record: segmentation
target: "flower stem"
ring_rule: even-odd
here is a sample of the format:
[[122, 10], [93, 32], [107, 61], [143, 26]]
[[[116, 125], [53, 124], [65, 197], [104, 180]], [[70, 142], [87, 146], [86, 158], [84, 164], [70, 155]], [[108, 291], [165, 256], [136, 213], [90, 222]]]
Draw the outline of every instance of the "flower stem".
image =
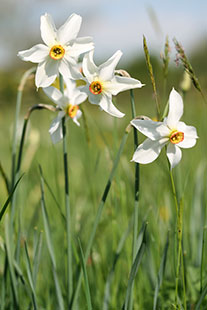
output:
[[183, 260], [182, 245], [182, 232], [183, 212], [183, 207], [182, 200], [180, 204], [179, 205], [176, 192], [174, 180], [172, 172], [172, 168], [171, 170], [169, 165], [170, 176], [172, 188], [172, 190], [174, 198], [176, 210], [177, 224], [177, 238], [178, 250], [177, 259], [176, 274], [175, 293], [175, 302], [176, 308], [177, 310], [178, 302], [178, 289], [179, 283], [180, 267], [181, 265], [182, 271], [183, 289], [184, 305], [184, 309], [186, 310], [186, 302], [185, 285], [184, 266]]
[[[137, 243], [138, 222], [138, 216], [139, 192], [139, 182], [140, 184], [139, 177], [139, 164], [137, 163], [135, 163], [135, 174], [134, 193], [134, 215], [133, 234], [132, 254], [132, 264], [133, 264], [136, 257], [137, 251], [136, 245]], [[136, 112], [134, 98], [134, 94], [133, 90], [130, 90], [130, 98], [131, 104], [132, 118], [134, 119], [136, 116]], [[134, 140], [134, 149], [135, 151], [138, 146], [138, 135], [137, 131], [133, 126]], [[129, 304], [129, 309], [132, 310], [133, 306], [133, 284], [132, 287]]]
[[[128, 126], [126, 129], [123, 137], [118, 151], [115, 159], [113, 165], [112, 169], [107, 182], [100, 202], [98, 208], [97, 212], [89, 239], [85, 253], [85, 263], [87, 262], [93, 243], [98, 225], [100, 221], [103, 209], [110, 190], [111, 184], [115, 174], [119, 161], [129, 134], [131, 127]], [[82, 275], [82, 270], [80, 271], [78, 279], [76, 289], [74, 293], [74, 297], [71, 306], [71, 310], [72, 308], [76, 309], [76, 304], [79, 293], [81, 283]]]
[[12, 149], [12, 158], [11, 177], [11, 188], [9, 189], [12, 189], [17, 178], [15, 175], [16, 165], [16, 156], [17, 138], [17, 134], [18, 120], [20, 112], [22, 100], [22, 96], [25, 84], [28, 78], [35, 72], [36, 68], [37, 67], [32, 67], [32, 68], [26, 71], [23, 75], [21, 79], [18, 87], [16, 103], [16, 107], [14, 123], [13, 132], [13, 137], [12, 142], [13, 140]]
[[[66, 134], [65, 117], [63, 117], [62, 120], [63, 145], [63, 162], [64, 168], [65, 188], [65, 199], [66, 219], [66, 224], [67, 244], [67, 272], [68, 290], [67, 294], [68, 298], [68, 309], [70, 308], [70, 304], [72, 296], [73, 288], [73, 284], [72, 263], [72, 255], [71, 234], [71, 214], [70, 210], [69, 191], [69, 181], [68, 170], [67, 147]], [[59, 80], [60, 90], [63, 94], [64, 92], [64, 87], [63, 78], [61, 74], [60, 73]]]

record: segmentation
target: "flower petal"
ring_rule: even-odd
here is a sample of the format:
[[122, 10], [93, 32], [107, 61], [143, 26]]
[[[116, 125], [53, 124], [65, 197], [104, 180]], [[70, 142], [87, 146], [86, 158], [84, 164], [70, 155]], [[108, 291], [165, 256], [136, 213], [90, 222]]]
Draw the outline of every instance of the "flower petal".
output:
[[113, 96], [114, 95], [117, 95], [119, 92], [127, 90], [136, 88], [140, 88], [145, 85], [140, 82], [140, 81], [133, 78], [117, 76], [114, 76], [114, 77], [107, 86], [107, 90], [111, 92]]
[[190, 137], [195, 139], [198, 138], [197, 131], [195, 127], [193, 126], [189, 126], [187, 125], [183, 122], [179, 122], [177, 125], [177, 130], [183, 132], [185, 137]]
[[119, 49], [114, 55], [101, 65], [99, 67], [99, 75], [100, 79], [105, 81], [110, 80], [111, 80], [114, 75], [114, 71], [116, 66], [120, 59], [122, 55], [122, 53]]
[[70, 41], [75, 39], [77, 36], [81, 26], [82, 21], [82, 17], [81, 16], [76, 14], [72, 14], [66, 21], [58, 30], [57, 35], [59, 42], [64, 45], [65, 44], [66, 44]]
[[43, 90], [48, 97], [56, 104], [59, 105], [59, 101], [61, 101], [63, 96], [63, 94], [56, 88], [52, 86], [48, 86], [50, 87], [43, 88]]
[[81, 91], [81, 88], [76, 86], [76, 81], [74, 80], [69, 79], [65, 79], [66, 89], [66, 93], [70, 103], [73, 105], [78, 105], [85, 101], [87, 97], [87, 95], [86, 93]]
[[60, 112], [59, 112], [58, 116], [52, 121], [49, 131], [50, 134], [52, 139], [52, 142], [55, 144], [60, 141], [63, 137], [62, 128], [62, 119], [65, 114], [66, 113], [62, 111]]
[[175, 167], [180, 161], [182, 157], [182, 152], [178, 146], [174, 144], [170, 143], [169, 143], [167, 147], [167, 156], [169, 160], [171, 167], [171, 169]]
[[43, 39], [44, 43], [50, 47], [56, 44], [57, 36], [57, 31], [55, 25], [51, 16], [50, 15], [46, 13], [46, 14], [41, 16], [41, 19], [40, 26], [42, 41]]
[[42, 44], [38, 44], [30, 48], [30, 49], [18, 52], [18, 56], [23, 60], [26, 61], [30, 61], [34, 63], [39, 63], [45, 60], [45, 58], [49, 55], [49, 51], [48, 47]]
[[80, 54], [88, 52], [93, 49], [94, 49], [94, 44], [91, 37], [80, 37], [82, 38], [77, 38], [72, 46], [69, 47], [68, 52], [71, 57], [78, 57]]
[[168, 135], [169, 137], [170, 132], [169, 128], [166, 126], [161, 122], [157, 122], [150, 120], [143, 120], [135, 119], [131, 121], [131, 123], [132, 125], [143, 134], [152, 140], [158, 140], [163, 137], [167, 137], [169, 141]]
[[173, 88], [170, 94], [169, 101], [169, 112], [167, 117], [166, 120], [167, 125], [173, 130], [175, 127], [176, 129], [177, 124], [182, 116], [183, 114], [183, 102], [182, 98], [178, 92]]
[[100, 107], [106, 112], [113, 116], [118, 117], [120, 118], [124, 116], [126, 114], [124, 114], [117, 109], [113, 104], [111, 98], [105, 95], [103, 95], [102, 94], [101, 99], [99, 103]]
[[37, 88], [42, 87], [47, 87], [51, 85], [54, 81], [57, 76], [58, 72], [58, 65], [59, 65], [58, 61], [55, 61], [51, 59], [47, 58], [47, 60], [43, 62], [38, 65], [35, 77], [35, 83], [37, 87]]
[[94, 79], [94, 77], [98, 76], [98, 69], [93, 60], [93, 58], [94, 50], [92, 50], [84, 56], [82, 64], [83, 72], [90, 84]]
[[167, 142], [167, 140], [165, 139], [158, 140], [154, 141], [148, 138], [143, 142], [143, 143], [139, 145], [134, 154], [132, 160], [133, 161], [138, 162], [136, 163], [147, 164], [153, 162], [159, 155], [161, 151], [161, 150]]
[[77, 66], [77, 63], [70, 57], [64, 57], [60, 62], [59, 66], [59, 70], [60, 72], [64, 78], [65, 79], [69, 78], [72, 79], [81, 79], [82, 77], [82, 76]]
[[73, 119], [73, 122], [77, 124], [76, 125], [80, 126], [80, 123], [78, 121], [79, 118], [81, 117], [82, 113], [80, 110], [78, 110], [76, 115]]

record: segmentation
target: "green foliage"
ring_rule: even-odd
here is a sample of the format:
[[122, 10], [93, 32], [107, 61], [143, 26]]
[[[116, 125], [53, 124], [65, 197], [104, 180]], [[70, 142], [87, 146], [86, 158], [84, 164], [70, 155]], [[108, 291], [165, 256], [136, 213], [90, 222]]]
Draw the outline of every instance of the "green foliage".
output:
[[[127, 132], [128, 139], [124, 141], [123, 152], [115, 170], [112, 169], [126, 127], [131, 119], [130, 92], [117, 95], [116, 104], [127, 116], [117, 121], [87, 102], [83, 104], [84, 117], [79, 128], [71, 122], [67, 122], [68, 140], [68, 155], [70, 191], [73, 271], [74, 289], [78, 285], [81, 269], [84, 275], [77, 299], [76, 307], [81, 310], [92, 309], [116, 310], [128, 305], [130, 291], [134, 282], [133, 309], [175, 309], [174, 304], [176, 265], [176, 250], [175, 233], [176, 213], [170, 186], [167, 161], [163, 153], [154, 163], [140, 167], [140, 184], [138, 228], [140, 234], [136, 242], [136, 253], [134, 263], [132, 261], [132, 233], [134, 205], [134, 164], [130, 162], [134, 149], [133, 134]], [[25, 173], [16, 190], [16, 206], [14, 222], [11, 226], [9, 207], [1, 209], [7, 214], [1, 219], [0, 232], [0, 309], [38, 309], [43, 310], [64, 309], [67, 302], [67, 253], [66, 220], [64, 204], [64, 176], [62, 158], [62, 144], [52, 145], [48, 132], [49, 126], [56, 112], [45, 110], [35, 110], [29, 119], [22, 157], [21, 172]], [[184, 266], [187, 302], [187, 309], [205, 310], [207, 301], [206, 276], [207, 269], [206, 238], [207, 213], [206, 208], [207, 197], [206, 188], [207, 177], [206, 150], [207, 113], [201, 97], [193, 88], [185, 94], [185, 120], [197, 127], [199, 138], [197, 145], [192, 149], [183, 151], [183, 159], [174, 171], [177, 194], [183, 200], [183, 262]], [[10, 174], [12, 137], [11, 128], [15, 112], [13, 103], [7, 106], [3, 104], [0, 112], [1, 122], [1, 151], [0, 158], [2, 174], [0, 180], [0, 205], [4, 206], [8, 196], [6, 184]], [[137, 115], [146, 115], [152, 118], [156, 116], [156, 110], [145, 60], [141, 59], [130, 65], [128, 70], [132, 76], [140, 79], [146, 86], [142, 89], [133, 91]], [[177, 90], [183, 73], [181, 69], [169, 66], [165, 87], [162, 61], [151, 55], [150, 59], [158, 93], [161, 100], [161, 111], [165, 107], [169, 92], [174, 85]], [[22, 118], [33, 104], [49, 103], [41, 91], [36, 92], [29, 80], [23, 95]], [[180, 276], [178, 286], [178, 293], [181, 304], [183, 300], [183, 284]], [[109, 178], [110, 184], [110, 192], [105, 192]], [[101, 215], [96, 223], [98, 207], [101, 211]], [[44, 173], [40, 175], [38, 165], [40, 164]], [[148, 221], [147, 231], [141, 226]], [[21, 134], [23, 123], [22, 119], [19, 124]], [[2, 92], [3, 101], [9, 98]], [[14, 91], [10, 102], [15, 102]], [[17, 142], [19, 146], [20, 138], [17, 133]], [[195, 70], [199, 78], [199, 72], [194, 64]], [[144, 138], [139, 134], [139, 141]], [[5, 206], [12, 200], [12, 195]], [[80, 240], [79, 246], [76, 239]]]

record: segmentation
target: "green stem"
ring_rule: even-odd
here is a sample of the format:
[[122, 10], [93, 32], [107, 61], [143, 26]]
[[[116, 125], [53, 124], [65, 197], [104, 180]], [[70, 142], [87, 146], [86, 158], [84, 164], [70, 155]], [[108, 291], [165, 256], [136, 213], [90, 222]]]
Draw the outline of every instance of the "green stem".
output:
[[185, 310], [187, 309], [186, 302], [185, 283], [184, 266], [183, 262], [182, 243], [182, 232], [183, 212], [183, 207], [182, 200], [179, 206], [173, 177], [172, 170], [169, 166], [170, 176], [171, 182], [173, 195], [175, 203], [177, 220], [177, 234], [178, 250], [177, 259], [176, 274], [175, 293], [175, 300], [176, 308], [178, 305], [178, 290], [179, 282], [180, 268], [181, 265], [182, 269], [182, 273], [183, 287], [184, 307]]
[[[85, 254], [85, 263], [87, 263], [88, 259], [93, 243], [98, 225], [100, 221], [102, 213], [111, 185], [113, 179], [120, 159], [122, 153], [129, 133], [130, 131], [131, 126], [126, 128], [125, 132], [120, 145], [118, 152], [114, 161], [112, 169], [106, 185], [100, 202], [99, 205], [95, 219], [92, 230], [90, 235]], [[71, 309], [76, 306], [76, 304], [79, 293], [81, 282], [82, 275], [82, 271], [81, 271], [78, 278], [76, 290], [75, 291], [73, 300], [71, 305]]]
[[16, 107], [14, 123], [13, 132], [13, 137], [12, 142], [13, 140], [12, 149], [12, 158], [11, 177], [11, 190], [13, 187], [15, 182], [16, 160], [16, 155], [17, 137], [17, 133], [18, 121], [21, 107], [23, 90], [26, 82], [29, 77], [35, 72], [36, 68], [37, 67], [32, 67], [32, 68], [26, 71], [23, 75], [20, 81], [20, 83], [18, 87], [16, 103]]
[[[132, 254], [132, 264], [133, 264], [136, 257], [137, 251], [136, 245], [137, 243], [138, 222], [138, 218], [139, 212], [138, 214], [139, 194], [139, 182], [140, 184], [139, 177], [139, 164], [135, 162], [135, 174], [134, 193], [134, 216], [133, 235]], [[133, 90], [130, 90], [130, 98], [131, 104], [132, 118], [134, 119], [136, 116], [136, 111], [135, 106], [134, 95]], [[135, 151], [138, 146], [138, 134], [137, 130], [133, 126], [134, 140], [134, 149]], [[129, 309], [132, 310], [133, 308], [133, 283], [129, 301]]]
[[202, 293], [203, 289], [203, 271], [204, 257], [205, 241], [205, 233], [206, 227], [203, 228], [202, 244], [201, 260], [200, 275], [200, 293]]
[[[68, 164], [67, 145], [66, 134], [65, 117], [63, 117], [62, 120], [63, 145], [63, 159], [64, 169], [65, 189], [65, 200], [66, 220], [66, 224], [67, 244], [67, 285], [68, 293], [67, 291], [68, 301], [68, 309], [70, 308], [70, 304], [72, 296], [73, 288], [73, 284], [72, 263], [72, 255], [71, 234], [71, 214], [70, 210], [69, 191], [69, 185]], [[61, 74], [60, 73], [59, 80], [60, 90], [63, 94], [64, 92], [64, 87], [63, 78]]]

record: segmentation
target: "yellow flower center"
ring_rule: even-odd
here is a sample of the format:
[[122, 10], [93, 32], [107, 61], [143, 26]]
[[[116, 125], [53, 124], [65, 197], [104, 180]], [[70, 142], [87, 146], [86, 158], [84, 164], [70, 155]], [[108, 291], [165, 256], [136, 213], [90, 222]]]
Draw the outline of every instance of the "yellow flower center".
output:
[[101, 93], [103, 89], [102, 90], [102, 85], [100, 81], [94, 81], [90, 84], [89, 89], [90, 90], [92, 94], [97, 95]]
[[79, 107], [80, 106], [76, 105], [69, 104], [69, 105], [67, 109], [67, 114], [72, 118], [74, 118], [77, 114]]
[[52, 59], [57, 60], [61, 59], [63, 58], [65, 53], [65, 49], [60, 45], [55, 45], [50, 49], [50, 53], [49, 54]]
[[183, 132], [173, 131], [172, 130], [172, 134], [171, 132], [169, 139], [170, 137], [170, 142], [174, 144], [176, 144], [183, 141], [184, 139], [184, 134]]

